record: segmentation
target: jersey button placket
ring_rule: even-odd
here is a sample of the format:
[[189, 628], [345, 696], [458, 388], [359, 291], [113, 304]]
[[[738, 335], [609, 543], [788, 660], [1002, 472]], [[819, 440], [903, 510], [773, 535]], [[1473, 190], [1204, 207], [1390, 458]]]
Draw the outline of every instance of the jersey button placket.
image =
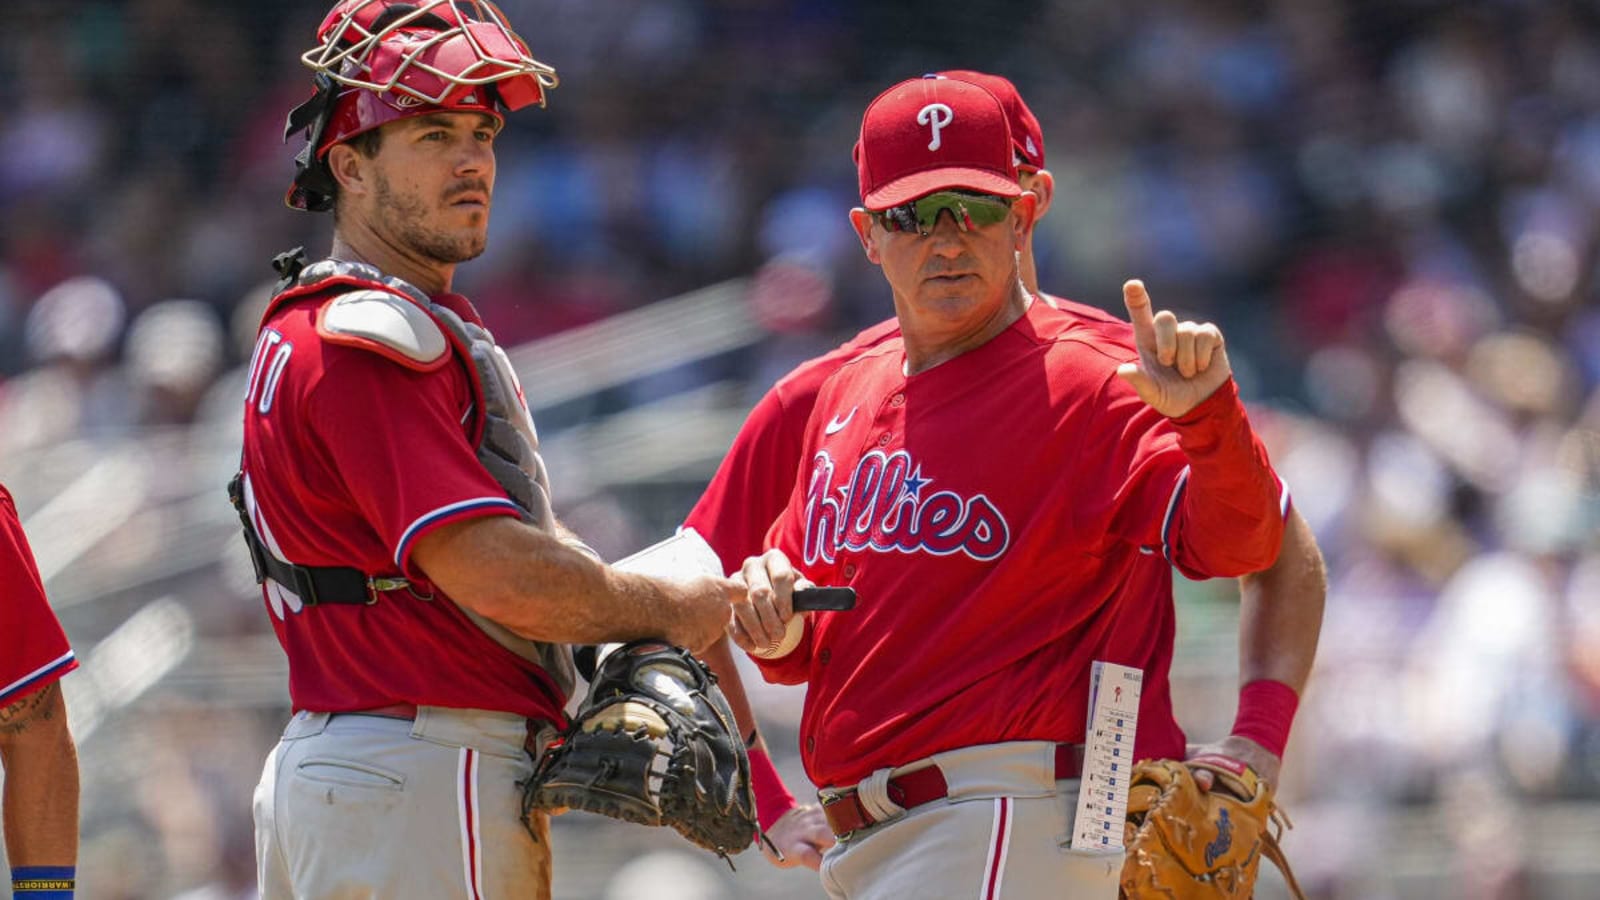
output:
[[883, 429], [876, 437], [869, 440], [862, 448], [862, 452], [866, 453], [887, 448], [892, 442], [895, 429], [899, 427], [903, 414], [903, 408], [906, 402], [904, 390], [900, 390], [880, 400], [874, 426]]

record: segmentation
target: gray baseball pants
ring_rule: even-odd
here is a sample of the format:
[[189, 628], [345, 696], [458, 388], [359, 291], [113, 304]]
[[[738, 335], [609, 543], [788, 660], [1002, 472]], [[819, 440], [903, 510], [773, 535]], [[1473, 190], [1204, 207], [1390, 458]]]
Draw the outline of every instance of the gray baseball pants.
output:
[[525, 749], [527, 720], [505, 712], [421, 707], [414, 720], [357, 714], [297, 713], [266, 761], [254, 798], [258, 876], [262, 900], [365, 900], [369, 898], [549, 898], [551, 873], [547, 816], [535, 816], [532, 833], [521, 821], [519, 782], [531, 775], [533, 763]]
[[[1120, 847], [1112, 850], [1073, 850], [1070, 845], [1080, 783], [1078, 779], [1055, 781], [1053, 744], [1046, 742], [1013, 742], [964, 748], [930, 757], [945, 774], [950, 794], [858, 832], [826, 851], [821, 870], [822, 884], [834, 900], [1116, 900], [1124, 853]], [[928, 765], [925, 760], [870, 776], [859, 786], [865, 792], [895, 776]], [[885, 795], [872, 802], [893, 807]]]

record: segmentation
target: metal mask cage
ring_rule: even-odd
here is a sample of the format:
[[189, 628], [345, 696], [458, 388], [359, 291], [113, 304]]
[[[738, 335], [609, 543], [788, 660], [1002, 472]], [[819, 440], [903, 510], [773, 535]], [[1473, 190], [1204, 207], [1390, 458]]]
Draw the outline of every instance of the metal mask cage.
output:
[[[428, 105], [443, 105], [457, 89], [526, 77], [532, 79], [533, 97], [521, 91], [502, 91], [502, 100], [510, 110], [537, 101], [543, 107], [547, 91], [559, 84], [554, 68], [533, 58], [525, 42], [511, 29], [502, 13], [488, 0], [422, 0], [402, 5], [385, 0], [346, 0], [325, 19], [317, 34], [322, 43], [301, 55], [302, 64], [349, 87], [380, 92], [402, 92]], [[459, 39], [470, 51], [472, 60], [456, 71], [448, 71], [424, 60], [448, 56], [444, 46]], [[402, 45], [398, 61], [390, 68], [391, 55], [376, 52], [385, 42]], [[414, 72], [429, 76], [438, 89], [431, 91], [417, 84], [430, 78], [402, 80]], [[395, 6], [415, 7], [392, 18], [383, 15]], [[438, 30], [432, 19], [442, 20], [448, 27]]]

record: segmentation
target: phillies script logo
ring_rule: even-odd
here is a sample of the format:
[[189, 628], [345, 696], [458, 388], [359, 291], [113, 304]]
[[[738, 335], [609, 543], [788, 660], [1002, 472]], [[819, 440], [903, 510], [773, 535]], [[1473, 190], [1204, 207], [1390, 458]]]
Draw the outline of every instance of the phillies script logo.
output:
[[807, 491], [803, 556], [806, 563], [833, 562], [839, 549], [910, 553], [925, 552], [940, 556], [963, 553], [978, 561], [997, 559], [1009, 546], [1009, 527], [999, 510], [982, 493], [966, 498], [952, 491], [930, 491], [933, 479], [922, 476], [920, 467], [904, 449], [887, 455], [875, 450], [862, 457], [841, 485], [834, 486], [835, 462], [827, 451], [816, 453]]

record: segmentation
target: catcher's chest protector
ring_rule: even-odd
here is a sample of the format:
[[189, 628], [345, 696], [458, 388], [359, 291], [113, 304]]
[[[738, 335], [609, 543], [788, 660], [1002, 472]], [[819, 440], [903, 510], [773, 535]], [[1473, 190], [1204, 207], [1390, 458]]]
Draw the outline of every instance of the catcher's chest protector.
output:
[[[470, 435], [474, 441], [478, 460], [520, 508], [525, 522], [550, 533], [556, 524], [550, 501], [547, 472], [538, 451], [538, 438], [519, 383], [507, 357], [487, 329], [462, 319], [451, 310], [432, 301], [422, 290], [366, 264], [327, 258], [303, 268], [288, 287], [273, 297], [268, 309], [295, 298], [337, 290], [342, 298], [357, 292], [377, 291], [411, 305], [427, 315], [419, 317], [407, 308], [402, 329], [361, 331], [360, 337], [386, 345], [412, 361], [430, 348], [444, 349], [445, 339], [468, 374], [474, 401]], [[541, 666], [554, 680], [564, 696], [571, 694], [577, 682], [570, 647], [527, 640], [465, 608], [459, 608], [483, 630], [504, 647]], [[334, 317], [331, 309], [342, 301], [334, 297], [323, 319], [325, 327]], [[343, 327], [360, 329], [358, 316], [346, 316], [353, 321]]]

